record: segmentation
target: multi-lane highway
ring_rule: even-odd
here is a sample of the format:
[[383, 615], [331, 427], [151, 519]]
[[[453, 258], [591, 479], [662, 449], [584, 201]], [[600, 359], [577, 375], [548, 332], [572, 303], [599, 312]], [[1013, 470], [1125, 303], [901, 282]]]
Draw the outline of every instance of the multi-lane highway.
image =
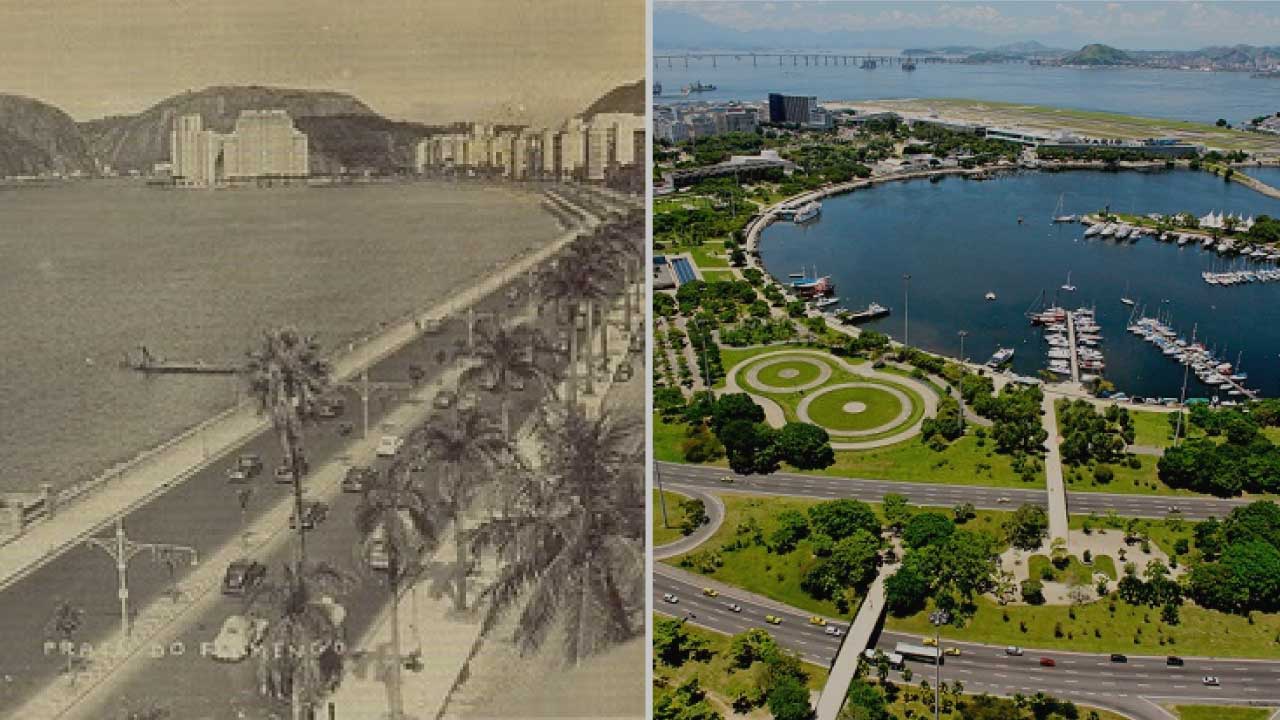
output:
[[[1239, 703], [1280, 707], [1280, 662], [1184, 657], [1185, 666], [1169, 667], [1165, 657], [1128, 657], [1126, 662], [1113, 662], [1109, 656], [1024, 648], [1022, 656], [1011, 656], [1001, 647], [943, 640], [944, 647], [958, 647], [961, 655], [945, 657], [940, 676], [948, 682], [961, 680], [967, 692], [1007, 695], [1044, 692], [1075, 702], [1108, 708], [1141, 720], [1166, 720], [1171, 716], [1157, 706], [1162, 703]], [[654, 576], [653, 603], [657, 611], [721, 633], [734, 634], [753, 628], [767, 629], [783, 647], [796, 652], [806, 661], [829, 668], [844, 638], [827, 635], [825, 627], [809, 624], [810, 613], [657, 563]], [[886, 631], [877, 636], [875, 646], [889, 652], [899, 641], [920, 644], [922, 637]], [[935, 666], [913, 661], [908, 663], [917, 679], [924, 676], [933, 681]], [[1201, 679], [1206, 675], [1219, 677], [1220, 687], [1205, 686]], [[765, 623], [766, 614], [783, 618], [779, 626]], [[827, 618], [829, 624], [843, 629], [848, 622]], [[1042, 667], [1040, 658], [1053, 658], [1055, 667]], [[716, 598], [703, 595], [704, 587], [718, 590]], [[663, 599], [668, 593], [679, 598], [673, 605]], [[729, 609], [730, 603], [741, 607], [740, 613]]]
[[[98, 550], [77, 545], [0, 592], [0, 637], [6, 638], [6, 651], [0, 655], [0, 716], [4, 716], [58, 676], [65, 659], [44, 651], [45, 627], [54, 598], [67, 598], [87, 611], [76, 641], [91, 645], [108, 636], [119, 624], [116, 571], [110, 559]], [[196, 547], [203, 559], [235, 539], [243, 523], [236, 497], [237, 485], [229, 485], [224, 473], [238, 452], [256, 452], [264, 458], [265, 472], [255, 480], [247, 520], [251, 524], [290, 493], [291, 486], [270, 481], [281, 454], [273, 432], [260, 433], [222, 461], [214, 462], [124, 518], [129, 535], [138, 541], [179, 543]], [[148, 659], [145, 672], [133, 673], [120, 689], [122, 696], [132, 700], [163, 699], [175, 717], [230, 718], [256, 717], [279, 711], [257, 695], [252, 663], [221, 665], [199, 656]], [[466, 340], [466, 320], [453, 319], [379, 361], [369, 372], [370, 381], [406, 382], [411, 365], [426, 369], [428, 382], [443, 373], [453, 361], [440, 362], [440, 350], [449, 355]], [[328, 517], [308, 538], [309, 555], [352, 570], [355, 531], [350, 519], [356, 496], [346, 494], [335, 501]], [[359, 637], [384, 605], [386, 590], [368, 582], [343, 598], [348, 637]], [[167, 571], [158, 564], [140, 560], [129, 567], [130, 603], [135, 609], [159, 600], [170, 585]], [[225, 616], [242, 611], [239, 600], [222, 597], [197, 618], [183, 618], [182, 640], [191, 648], [214, 638]], [[307, 431], [306, 451], [313, 468], [340, 459], [350, 441], [338, 431], [338, 421], [325, 421]], [[505, 288], [484, 298], [475, 307], [478, 317], [507, 318], [528, 308], [524, 295], [509, 295]], [[514, 428], [543, 400], [541, 386], [531, 383], [522, 391], [505, 395]], [[371, 437], [380, 434], [379, 423], [400, 404], [400, 397], [376, 395], [370, 406]], [[273, 555], [258, 558], [275, 572], [291, 557], [291, 544]], [[536, 325], [553, 336], [559, 331], [551, 312], [538, 319]], [[352, 390], [345, 394], [348, 418], [358, 414], [360, 399]], [[480, 404], [496, 405], [497, 397], [481, 392]]]
[[[1043, 489], [986, 487], [982, 486], [890, 481], [785, 473], [745, 476], [735, 475], [723, 468], [667, 463], [658, 463], [663, 483], [681, 484], [714, 492], [731, 491], [823, 499], [854, 498], [870, 502], [880, 502], [885, 494], [895, 493], [905, 496], [912, 504], [949, 507], [968, 502], [981, 509], [1010, 509], [1028, 503], [1047, 507], [1047, 492]], [[1248, 500], [1195, 497], [1068, 492], [1068, 509], [1071, 514], [1106, 514], [1113, 510], [1122, 517], [1165, 518], [1175, 507], [1182, 517], [1188, 519], [1221, 518]]]

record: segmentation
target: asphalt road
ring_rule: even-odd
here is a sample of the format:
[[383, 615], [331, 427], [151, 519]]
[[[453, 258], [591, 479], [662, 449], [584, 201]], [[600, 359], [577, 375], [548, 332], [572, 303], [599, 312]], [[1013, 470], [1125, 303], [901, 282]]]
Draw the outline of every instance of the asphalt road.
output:
[[[63, 666], [63, 658], [43, 652], [44, 629], [54, 598], [69, 598], [87, 611], [77, 642], [95, 643], [119, 626], [115, 564], [102, 551], [77, 545], [0, 594], [0, 636], [6, 639], [6, 650], [0, 656], [0, 717], [11, 711], [20, 701], [52, 680]], [[128, 536], [139, 541], [190, 544], [206, 557], [238, 535], [242, 520], [235, 495], [238, 485], [228, 485], [224, 473], [239, 452], [258, 452], [264, 459], [266, 471], [254, 481], [255, 493], [248, 515], [251, 521], [292, 491], [289, 485], [272, 483], [270, 475], [281, 455], [274, 433], [269, 430], [124, 518]], [[272, 707], [256, 695], [252, 664], [220, 665], [207, 658], [189, 655], [147, 661], [147, 670], [124, 685], [124, 698], [158, 698], [172, 705], [175, 718], [263, 718]], [[369, 371], [371, 381], [407, 382], [409, 364], [422, 365], [430, 382], [446, 367], [435, 359], [440, 349], [451, 351], [466, 337], [465, 318], [456, 318], [385, 358]], [[334, 503], [328, 518], [308, 537], [309, 555], [352, 570], [355, 531], [349, 520], [357, 496], [346, 495]], [[387, 599], [385, 589], [369, 582], [341, 600], [348, 612], [346, 623], [349, 637], [359, 637]], [[129, 582], [132, 607], [141, 607], [157, 599], [169, 585], [167, 571], [142, 556], [130, 565]], [[314, 468], [334, 459], [347, 440], [337, 432], [337, 421], [329, 420], [311, 428], [306, 437], [306, 453]], [[241, 611], [240, 600], [222, 597], [181, 638], [192, 648], [215, 637], [226, 616]], [[525, 311], [528, 304], [523, 294], [513, 302], [500, 290], [480, 301], [475, 310], [501, 317]], [[541, 390], [532, 383], [524, 391], [507, 395], [514, 428], [541, 402]], [[377, 424], [398, 402], [393, 393], [375, 395], [370, 404], [370, 436], [381, 434]], [[348, 390], [345, 417], [359, 428], [360, 398]], [[291, 543], [283, 551], [263, 560], [274, 573], [291, 557]], [[549, 311], [536, 324], [546, 331], [557, 327]], [[480, 403], [496, 406], [497, 398], [480, 392]]]
[[[1185, 703], [1243, 703], [1280, 706], [1280, 662], [1186, 657], [1184, 667], [1168, 667], [1164, 657], [1129, 657], [1126, 663], [1111, 662], [1109, 656], [1025, 648], [1022, 656], [1008, 656], [1003, 648], [970, 643], [944, 641], [944, 647], [959, 647], [961, 656], [946, 657], [940, 673], [944, 681], [961, 680], [967, 692], [1007, 695], [1042, 691], [1071, 701], [1113, 709], [1142, 720], [1166, 720], [1170, 717], [1155, 704], [1173, 701]], [[798, 652], [803, 659], [823, 667], [831, 666], [843, 637], [825, 635], [825, 628], [808, 623], [810, 614], [745, 592], [724, 591], [714, 598], [703, 595], [704, 583], [677, 576], [681, 573], [659, 565], [655, 568], [653, 591], [654, 610], [721, 633], [734, 634], [753, 627], [767, 629], [783, 647]], [[922, 637], [882, 630], [874, 646], [890, 652], [899, 641], [921, 644]], [[935, 665], [913, 661], [908, 663], [915, 677], [934, 681]], [[1221, 687], [1205, 687], [1201, 681], [1206, 674], [1220, 677]], [[763, 619], [770, 614], [783, 618], [780, 625], [768, 625]], [[1042, 667], [1039, 663], [1042, 657], [1053, 658], [1056, 667]], [[674, 594], [679, 600], [674, 604], [664, 601], [666, 593]], [[732, 602], [741, 606], [741, 612], [734, 612], [726, 606]], [[830, 626], [845, 628], [848, 623], [828, 621]]]
[[[980, 509], [1012, 509], [1026, 503], [1047, 507], [1047, 491], [1043, 489], [1010, 488], [890, 481], [785, 473], [745, 476], [736, 475], [724, 468], [668, 463], [658, 463], [663, 483], [681, 484], [714, 492], [735, 491], [757, 494], [771, 494], [822, 499], [852, 498], [879, 503], [889, 493], [901, 494], [917, 505], [950, 507], [967, 501]], [[1074, 492], [1068, 491], [1068, 509], [1071, 514], [1106, 514], [1113, 510], [1122, 517], [1166, 518], [1175, 506], [1183, 518], [1196, 520], [1211, 517], [1223, 517], [1233, 509], [1249, 501], [1241, 499], [1223, 499], [1200, 497], [1153, 496]]]

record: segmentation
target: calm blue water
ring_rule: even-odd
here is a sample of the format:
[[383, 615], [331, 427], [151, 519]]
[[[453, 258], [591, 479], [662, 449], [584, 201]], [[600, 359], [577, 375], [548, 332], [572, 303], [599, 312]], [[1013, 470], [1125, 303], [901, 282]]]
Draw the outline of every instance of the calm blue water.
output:
[[91, 475], [200, 421], [234, 402], [239, 382], [227, 377], [168, 376], [151, 379], [118, 367], [120, 359], [142, 342], [166, 357], [238, 361], [265, 329], [287, 323], [315, 333], [325, 348], [333, 348], [411, 310], [439, 300], [482, 275], [499, 262], [554, 235], [557, 227], [533, 194], [477, 186], [425, 183], [371, 187], [210, 192], [167, 192], [124, 181], [101, 181], [0, 191], [0, 330], [5, 350], [0, 381], [6, 411], [0, 414], [0, 491], [31, 490], [46, 480], [60, 486]]
[[[1083, 239], [1083, 225], [1053, 226], [1048, 222], [1062, 196], [1066, 213], [1087, 213], [1108, 205], [1118, 212], [1193, 212], [1280, 213], [1280, 202], [1198, 172], [1171, 171], [1148, 174], [1128, 172], [1023, 173], [980, 182], [951, 177], [935, 184], [924, 181], [893, 183], [825, 200], [821, 219], [803, 226], [778, 222], [764, 231], [760, 250], [764, 263], [780, 282], [807, 265], [832, 275], [844, 307], [860, 308], [875, 300], [893, 309], [892, 316], [866, 326], [903, 338], [904, 273], [910, 273], [909, 342], [948, 355], [959, 355], [958, 331], [966, 329], [965, 355], [983, 361], [1000, 345], [1016, 348], [1014, 370], [1031, 375], [1046, 365], [1045, 345], [1023, 316], [1044, 290], [1051, 302], [1070, 271], [1075, 293], [1061, 293], [1063, 306], [1095, 305], [1105, 341], [1106, 376], [1131, 395], [1178, 396], [1183, 368], [1124, 330], [1131, 310], [1119, 301], [1126, 292], [1153, 315], [1158, 307], [1172, 316], [1174, 327], [1189, 336], [1196, 323], [1199, 337], [1234, 360], [1240, 351], [1251, 385], [1270, 397], [1280, 394], [1280, 284], [1254, 284], [1227, 288], [1204, 284], [1198, 273], [1225, 264], [1218, 255], [1143, 238], [1135, 244]], [[1192, 376], [1189, 395], [1209, 394]], [[988, 290], [998, 294], [994, 303], [983, 300]]]
[[[757, 68], [745, 56], [740, 60], [720, 60], [714, 69], [709, 60], [690, 62], [687, 70], [681, 62], [655, 61], [654, 78], [663, 84], [665, 93], [657, 102], [682, 102], [690, 100], [766, 100], [768, 92], [815, 95], [821, 100], [857, 100], [908, 98], [961, 98], [1026, 103], [1211, 123], [1222, 117], [1236, 123], [1280, 109], [1280, 82], [1251, 78], [1248, 73], [1214, 73], [1135, 69], [1083, 69], [1006, 64], [998, 65], [920, 64], [915, 72], [902, 72], [896, 65], [863, 71], [854, 66], [797, 66], [761, 59]], [[679, 94], [680, 88], [696, 81], [717, 85], [716, 91], [685, 97]]]
[[1274, 187], [1280, 188], [1280, 167], [1274, 166], [1269, 166], [1265, 167], [1247, 167], [1242, 169], [1242, 172]]

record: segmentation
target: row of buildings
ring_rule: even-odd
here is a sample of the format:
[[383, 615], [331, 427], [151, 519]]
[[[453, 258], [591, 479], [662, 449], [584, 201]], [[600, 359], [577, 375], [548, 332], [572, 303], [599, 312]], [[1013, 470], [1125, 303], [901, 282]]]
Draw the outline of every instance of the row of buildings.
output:
[[[604, 112], [585, 118], [574, 118], [557, 130], [475, 123], [465, 132], [429, 135], [417, 141], [414, 168], [420, 175], [441, 173], [501, 177], [517, 180], [546, 179], [614, 182], [634, 176], [642, 179], [646, 152], [644, 115]], [[205, 128], [201, 114], [178, 116], [170, 136], [171, 159], [166, 168], [175, 186], [206, 188], [280, 180], [304, 179], [310, 176], [310, 150], [306, 134], [298, 130], [286, 110], [242, 110], [231, 132], [224, 133]]]
[[606, 181], [628, 172], [643, 171], [645, 152], [645, 119], [643, 115], [619, 113], [600, 113], [587, 118], [574, 118], [558, 129], [548, 129], [474, 124], [469, 131], [429, 136], [418, 142], [415, 165], [419, 173], [434, 173], [500, 176], [516, 180], [543, 179]]
[[763, 122], [784, 126], [792, 126], [808, 129], [828, 129], [834, 126], [834, 116], [819, 104], [815, 96], [796, 96], [770, 93], [767, 103], [758, 105], [735, 102], [716, 104], [672, 105], [659, 105], [654, 107], [654, 140], [676, 143], [735, 132], [755, 132]]

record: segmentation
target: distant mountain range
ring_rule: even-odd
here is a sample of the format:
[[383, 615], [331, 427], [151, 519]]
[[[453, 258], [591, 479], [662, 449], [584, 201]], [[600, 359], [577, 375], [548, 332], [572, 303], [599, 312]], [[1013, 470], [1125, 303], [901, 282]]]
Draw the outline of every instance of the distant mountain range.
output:
[[[222, 132], [231, 131], [242, 109], [285, 109], [299, 129], [308, 135], [312, 173], [325, 174], [340, 170], [392, 173], [413, 167], [416, 144], [422, 137], [458, 129], [461, 125], [439, 126], [384, 118], [353, 95], [337, 92], [254, 86], [217, 86], [169, 97], [138, 114], [109, 117], [77, 123], [63, 111], [51, 105], [26, 97], [0, 94], [0, 177], [23, 175], [93, 173], [109, 167], [116, 172], [149, 172], [155, 164], [170, 159], [170, 132], [177, 116], [201, 114], [204, 127]], [[642, 81], [612, 89], [583, 110], [584, 117], [604, 112], [644, 113], [645, 86]]]

